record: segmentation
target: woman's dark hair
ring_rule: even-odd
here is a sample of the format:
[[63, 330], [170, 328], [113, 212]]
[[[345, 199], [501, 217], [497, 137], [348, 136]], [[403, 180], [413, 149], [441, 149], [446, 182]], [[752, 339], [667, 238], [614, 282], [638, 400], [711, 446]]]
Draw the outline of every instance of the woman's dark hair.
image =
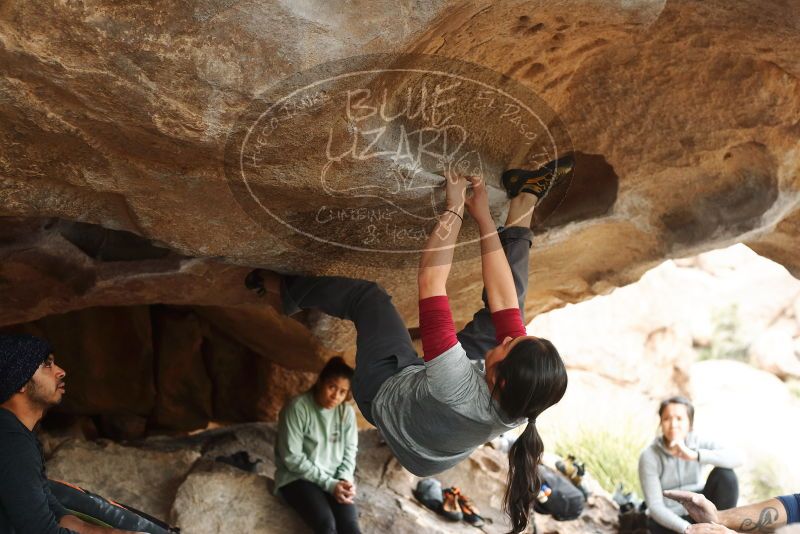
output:
[[335, 378], [346, 378], [351, 384], [354, 375], [354, 371], [344, 360], [341, 356], [336, 356], [328, 361], [321, 371], [313, 387], [314, 391], [316, 392], [320, 386], [329, 380]]
[[558, 352], [549, 340], [539, 338], [523, 339], [515, 345], [503, 360], [496, 364], [493, 396], [497, 399], [501, 409], [513, 419], [528, 418], [529, 423], [509, 451], [509, 467], [507, 487], [504, 499], [504, 508], [512, 523], [512, 533], [524, 532], [528, 525], [531, 505], [539, 491], [540, 483], [538, 469], [544, 448], [543, 443], [536, 429], [536, 419], [544, 410], [560, 401], [566, 391], [568, 379], [565, 366]]
[[659, 407], [658, 414], [660, 419], [663, 415], [663, 412], [669, 404], [678, 404], [686, 406], [690, 424], [690, 427], [693, 426], [694, 412], [694, 407], [690, 400], [685, 397], [679, 396], [674, 396], [669, 398], [662, 401]]

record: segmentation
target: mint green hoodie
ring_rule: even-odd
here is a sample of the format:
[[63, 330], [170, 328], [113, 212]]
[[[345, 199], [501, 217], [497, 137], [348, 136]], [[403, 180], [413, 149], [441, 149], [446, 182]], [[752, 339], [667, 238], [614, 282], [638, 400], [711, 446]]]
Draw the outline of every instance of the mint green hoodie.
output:
[[309, 391], [290, 400], [284, 407], [279, 415], [278, 434], [275, 447], [275, 492], [285, 485], [300, 479], [310, 481], [331, 494], [340, 479], [354, 481], [358, 434], [354, 410], [349, 404], [343, 403], [333, 409], [324, 409], [315, 402], [313, 391]]

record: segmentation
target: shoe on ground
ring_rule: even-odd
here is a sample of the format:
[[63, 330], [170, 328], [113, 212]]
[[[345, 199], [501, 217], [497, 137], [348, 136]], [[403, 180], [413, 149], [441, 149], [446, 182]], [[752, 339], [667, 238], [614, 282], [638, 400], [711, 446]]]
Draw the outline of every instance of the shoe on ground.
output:
[[458, 504], [462, 512], [463, 520], [473, 526], [478, 527], [483, 526], [484, 521], [478, 509], [470, 498], [460, 492], [459, 488], [454, 487], [450, 489], [457, 495]]
[[458, 497], [457, 488], [448, 488], [443, 491], [443, 503], [441, 508], [440, 515], [451, 521], [459, 521], [463, 519], [463, 514], [458, 501]]

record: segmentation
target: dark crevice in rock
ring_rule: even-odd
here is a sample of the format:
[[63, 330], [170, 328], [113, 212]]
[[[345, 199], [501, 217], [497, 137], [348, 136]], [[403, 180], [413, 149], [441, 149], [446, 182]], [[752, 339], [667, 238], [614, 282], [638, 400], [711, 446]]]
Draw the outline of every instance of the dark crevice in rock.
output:
[[89, 256], [97, 260], [110, 262], [119, 261], [137, 261], [151, 259], [163, 259], [173, 254], [170, 249], [158, 246], [147, 239], [127, 231], [109, 229], [98, 225], [87, 223], [58, 219], [44, 226], [44, 228], [56, 231], [67, 240]]
[[549, 229], [563, 226], [569, 223], [603, 216], [609, 213], [616, 202], [619, 186], [619, 178], [614, 169], [602, 155], [574, 152], [576, 163], [571, 182], [563, 182], [557, 185], [534, 212], [534, 228]]

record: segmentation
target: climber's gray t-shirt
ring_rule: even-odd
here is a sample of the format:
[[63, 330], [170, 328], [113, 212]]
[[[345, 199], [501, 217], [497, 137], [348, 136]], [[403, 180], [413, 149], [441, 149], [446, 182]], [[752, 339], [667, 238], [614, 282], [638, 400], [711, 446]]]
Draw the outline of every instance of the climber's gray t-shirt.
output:
[[526, 419], [510, 420], [492, 398], [485, 377], [482, 363], [469, 360], [461, 344], [457, 344], [425, 364], [405, 367], [382, 385], [373, 402], [372, 413], [376, 425], [399, 461], [404, 467], [417, 476], [430, 476], [450, 468], [471, 454], [473, 450], [497, 436], [524, 423]]

